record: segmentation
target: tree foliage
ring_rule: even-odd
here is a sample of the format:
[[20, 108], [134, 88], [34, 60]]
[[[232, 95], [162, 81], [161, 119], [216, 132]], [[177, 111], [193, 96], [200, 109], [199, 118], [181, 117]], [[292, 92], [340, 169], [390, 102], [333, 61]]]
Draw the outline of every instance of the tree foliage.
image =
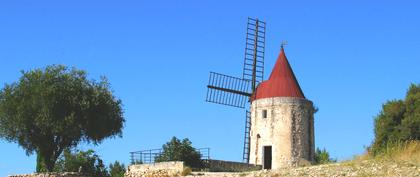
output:
[[3, 138], [10, 142], [15, 142], [25, 149], [27, 154], [37, 153], [38, 157], [37, 169], [44, 167], [49, 171], [53, 170], [54, 164], [64, 149], [75, 147], [80, 141], [97, 144], [108, 137], [122, 136], [122, 129], [124, 122], [121, 100], [115, 98], [110, 89], [109, 84], [104, 76], [100, 81], [88, 80], [85, 71], [75, 69], [75, 68], [70, 69], [61, 65], [48, 66], [44, 69], [37, 69], [26, 72], [22, 71], [22, 75], [18, 81], [11, 84], [5, 84], [4, 88], [0, 91], [0, 138]]
[[383, 105], [380, 114], [376, 117], [374, 122], [375, 126], [374, 130], [375, 134], [375, 139], [373, 145], [372, 144], [373, 151], [379, 151], [390, 143], [403, 142], [410, 140], [420, 140], [420, 85], [412, 84], [409, 88], [407, 92], [406, 96], [404, 100], [395, 100], [389, 101]]
[[113, 163], [109, 164], [109, 168], [107, 169], [102, 160], [93, 150], [81, 151], [77, 150], [73, 151], [66, 149], [56, 162], [54, 169], [54, 171], [59, 172], [80, 172], [87, 176], [94, 177], [124, 177], [125, 169], [125, 165], [117, 161]]
[[118, 162], [118, 161], [114, 161], [116, 162], [110, 164], [109, 167], [109, 173], [111, 177], [124, 177], [125, 172], [126, 168], [125, 168], [124, 164]]
[[93, 150], [84, 151], [80, 151], [76, 150], [75, 152], [71, 152], [70, 150], [66, 149], [63, 154], [58, 160], [56, 164], [55, 163], [54, 171], [59, 172], [80, 172], [88, 176], [95, 177], [109, 177], [109, 175], [105, 165], [104, 164], [102, 160]]
[[315, 164], [321, 164], [332, 163], [338, 161], [335, 159], [331, 158], [329, 153], [325, 148], [321, 150], [321, 149], [317, 147], [317, 148], [315, 152]]
[[171, 161], [184, 161], [186, 165], [195, 168], [201, 168], [203, 164], [200, 153], [193, 147], [192, 148], [192, 144], [190, 140], [186, 138], [182, 140], [182, 141], [175, 137], [173, 137], [170, 141], [163, 145], [162, 148], [163, 150], [161, 155], [157, 156], [155, 160], [156, 162]]

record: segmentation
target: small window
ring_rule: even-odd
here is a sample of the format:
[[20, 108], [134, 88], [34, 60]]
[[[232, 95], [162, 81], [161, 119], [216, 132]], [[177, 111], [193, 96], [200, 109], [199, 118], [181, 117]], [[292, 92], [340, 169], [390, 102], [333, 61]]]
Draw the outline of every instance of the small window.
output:
[[267, 118], [267, 110], [262, 110], [262, 118]]

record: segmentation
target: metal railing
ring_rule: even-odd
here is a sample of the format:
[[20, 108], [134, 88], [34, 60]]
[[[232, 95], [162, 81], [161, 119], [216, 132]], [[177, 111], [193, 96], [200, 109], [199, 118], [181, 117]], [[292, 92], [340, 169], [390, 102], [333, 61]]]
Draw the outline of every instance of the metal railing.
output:
[[149, 164], [150, 163], [154, 163], [157, 156], [158, 157], [161, 153], [162, 155], [162, 149], [151, 149], [149, 150], [144, 150], [132, 152], [130, 152], [131, 164], [141, 164], [145, 163]]
[[206, 161], [210, 160], [210, 148], [198, 148], [200, 149], [196, 149], [199, 153], [202, 160]]
[[[152, 149], [148, 150], [144, 150], [131, 152], [130, 153], [131, 164], [148, 164], [155, 163], [156, 158], [160, 156], [161, 155], [163, 150], [161, 149]], [[207, 161], [210, 160], [210, 148], [199, 148], [195, 150], [200, 154], [200, 156], [203, 161]]]

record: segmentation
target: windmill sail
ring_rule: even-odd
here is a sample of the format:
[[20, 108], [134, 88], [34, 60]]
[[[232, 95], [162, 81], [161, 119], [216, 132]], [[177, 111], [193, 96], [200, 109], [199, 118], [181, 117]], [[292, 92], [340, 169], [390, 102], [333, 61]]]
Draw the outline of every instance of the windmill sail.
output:
[[252, 91], [255, 91], [256, 86], [263, 81], [264, 71], [264, 66], [265, 44], [265, 39], [266, 23], [257, 19], [248, 18], [246, 38], [245, 54], [244, 58], [243, 75], [243, 79], [251, 80], [253, 85], [252, 86]]
[[251, 94], [250, 90], [251, 86], [251, 81], [226, 75], [213, 72], [210, 72], [206, 101], [209, 102], [221, 104], [235, 107], [244, 108]]
[[250, 149], [250, 137], [251, 119], [251, 111], [250, 113], [247, 109], [246, 113], [245, 130], [244, 142], [243, 157], [243, 161], [247, 163], [249, 163]]
[[[246, 38], [245, 55], [244, 57], [243, 72], [242, 78], [239, 78], [213, 72], [210, 72], [209, 81], [207, 87], [207, 92], [206, 101], [219, 104], [231, 106], [240, 108], [244, 108], [250, 100], [255, 91], [258, 84], [262, 82], [264, 78], [264, 64], [266, 23], [258, 19], [248, 18]], [[250, 141], [250, 130], [251, 124], [249, 110], [246, 114], [245, 137], [244, 141], [243, 158], [244, 162], [249, 163]]]

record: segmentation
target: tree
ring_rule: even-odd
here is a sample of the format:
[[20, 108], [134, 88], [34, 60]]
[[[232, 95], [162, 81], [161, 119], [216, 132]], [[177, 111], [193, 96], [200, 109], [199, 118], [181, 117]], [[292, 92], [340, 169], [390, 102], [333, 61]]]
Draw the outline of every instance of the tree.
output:
[[0, 137], [10, 142], [16, 142], [26, 151], [27, 155], [36, 152], [38, 161], [37, 168], [42, 170], [44, 166], [47, 171], [52, 171], [56, 161], [64, 149], [74, 147], [80, 142], [92, 143], [96, 145], [102, 142], [105, 138], [109, 137], [122, 136], [122, 130], [124, 122], [122, 106], [121, 100], [115, 98], [105, 77], [102, 77], [100, 81], [88, 80], [85, 71], [75, 69], [75, 68], [70, 69], [61, 65], [48, 66], [44, 69], [37, 69], [26, 72], [22, 71], [22, 75], [18, 81], [11, 84], [5, 84], [4, 88], [0, 91]]
[[95, 177], [109, 177], [109, 175], [105, 165], [104, 165], [102, 160], [93, 150], [83, 151], [79, 151], [77, 150], [74, 152], [69, 151], [71, 150], [65, 149], [63, 155], [62, 154], [55, 165], [54, 170], [54, 171], [61, 172], [80, 172], [88, 176]]
[[405, 103], [401, 100], [388, 101], [388, 102], [382, 106], [382, 110], [380, 114], [376, 117], [374, 130], [375, 132], [375, 147], [380, 147], [385, 146], [389, 142], [394, 142], [399, 140], [402, 136], [402, 125], [401, 125], [405, 112]]
[[109, 166], [109, 173], [111, 177], [124, 177], [125, 171], [126, 170], [124, 164], [120, 163], [117, 161], [115, 161], [112, 165], [112, 162]]
[[412, 140], [420, 140], [420, 84], [411, 84], [407, 92], [406, 96], [404, 100], [397, 100], [387, 101], [382, 107], [380, 114], [375, 118], [374, 123], [375, 140], [371, 148], [374, 154], [379, 151], [383, 148], [390, 144]]
[[175, 137], [173, 137], [170, 141], [163, 145], [162, 148], [163, 149], [162, 154], [156, 157], [155, 161], [157, 162], [170, 161], [184, 161], [184, 163], [188, 166], [195, 168], [200, 168], [203, 166], [203, 162], [201, 160], [201, 156], [199, 152], [193, 147], [192, 148], [192, 144], [190, 140], [186, 138], [182, 140], [182, 141]]
[[315, 164], [323, 164], [330, 163], [338, 161], [335, 159], [330, 158], [329, 152], [324, 148], [323, 150], [322, 148], [322, 150], [317, 147], [316, 151], [315, 152]]
[[401, 137], [405, 140], [420, 140], [420, 84], [416, 85], [412, 83], [407, 92], [407, 94], [404, 103], [405, 101], [405, 107], [406, 107], [405, 111], [404, 118], [401, 123], [402, 127], [403, 137]]

